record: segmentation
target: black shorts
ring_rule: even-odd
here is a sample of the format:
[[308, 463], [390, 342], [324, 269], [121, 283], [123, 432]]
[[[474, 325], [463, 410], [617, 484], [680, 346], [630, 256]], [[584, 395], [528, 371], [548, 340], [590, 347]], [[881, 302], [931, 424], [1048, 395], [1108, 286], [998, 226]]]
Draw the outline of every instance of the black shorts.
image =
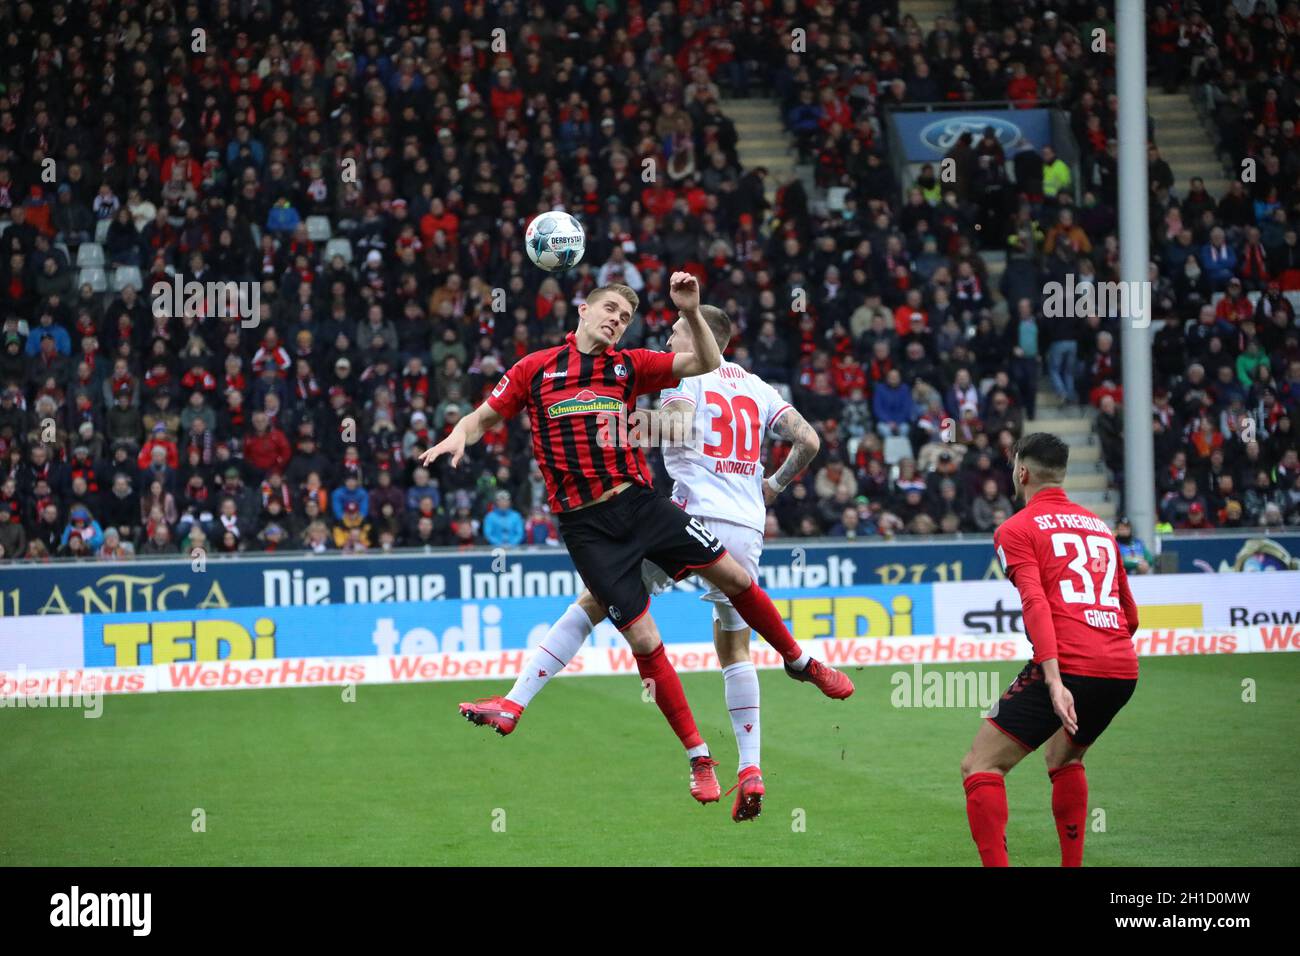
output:
[[650, 600], [642, 576], [642, 561], [649, 558], [675, 580], [718, 561], [727, 554], [725, 547], [709, 530], [666, 497], [642, 485], [633, 485], [610, 499], [578, 510], [559, 513], [558, 520], [561, 535], [575, 566], [589, 590], [604, 607], [617, 629], [624, 630], [646, 613]]
[[[1035, 750], [1050, 738], [1062, 725], [1053, 708], [1041, 665], [1030, 662], [1024, 668], [995, 705], [988, 718], [998, 729], [1030, 751]], [[1078, 746], [1089, 746], [1094, 743], [1133, 694], [1138, 680], [1084, 676], [1062, 673], [1062, 681], [1073, 696], [1079, 731], [1069, 738]]]

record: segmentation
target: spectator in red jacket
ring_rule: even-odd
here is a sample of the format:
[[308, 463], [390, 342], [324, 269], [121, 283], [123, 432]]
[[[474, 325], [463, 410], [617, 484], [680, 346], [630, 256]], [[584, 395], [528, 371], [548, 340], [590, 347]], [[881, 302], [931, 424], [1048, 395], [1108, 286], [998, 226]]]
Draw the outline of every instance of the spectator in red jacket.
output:
[[252, 430], [247, 437], [244, 446], [244, 459], [260, 472], [283, 471], [287, 465], [291, 456], [291, 451], [287, 438], [279, 428], [271, 425], [268, 416], [264, 411], [258, 410], [252, 414]]
[[152, 454], [155, 447], [163, 448], [166, 453], [166, 461], [169, 468], [179, 468], [179, 452], [176, 444], [168, 435], [166, 425], [160, 422], [154, 425], [150, 439], [143, 446], [137, 458], [137, 463], [140, 469], [148, 468], [152, 460]]
[[1012, 66], [1012, 77], [1007, 86], [1007, 97], [1015, 103], [1015, 107], [1025, 109], [1037, 107], [1037, 82], [1035, 78], [1028, 74], [1023, 63], [1015, 62]]
[[847, 398], [855, 387], [865, 391], [867, 387], [866, 372], [853, 353], [850, 352], [832, 361], [832, 376], [835, 389], [841, 397]]
[[514, 86], [514, 77], [512, 72], [508, 70], [501, 70], [498, 74], [498, 83], [492, 90], [490, 94], [491, 111], [496, 121], [505, 119], [507, 111], [513, 109], [517, 115], [522, 111], [524, 96], [522, 90]]
[[908, 291], [904, 302], [896, 308], [894, 314], [895, 330], [898, 336], [903, 337], [913, 332], [913, 316], [919, 317], [920, 329], [928, 328], [928, 314], [923, 304], [922, 292], [918, 289], [912, 289]]
[[172, 181], [174, 168], [180, 166], [184, 171], [184, 176], [193, 186], [195, 190], [201, 194], [203, 177], [202, 163], [191, 155], [190, 146], [187, 141], [181, 140], [176, 145], [174, 155], [169, 156], [162, 164], [160, 182], [165, 184]]
[[435, 236], [438, 231], [444, 232], [449, 247], [455, 248], [459, 239], [459, 217], [447, 208], [442, 198], [435, 196], [430, 203], [429, 211], [421, 218], [419, 228], [420, 234], [427, 246], [433, 245]]

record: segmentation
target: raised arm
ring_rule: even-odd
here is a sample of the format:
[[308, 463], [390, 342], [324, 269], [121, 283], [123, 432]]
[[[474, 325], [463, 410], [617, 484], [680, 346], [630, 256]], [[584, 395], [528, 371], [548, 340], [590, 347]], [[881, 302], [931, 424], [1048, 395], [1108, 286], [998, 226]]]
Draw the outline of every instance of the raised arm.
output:
[[676, 377], [681, 378], [705, 374], [718, 368], [721, 363], [721, 352], [700, 310], [700, 293], [697, 279], [688, 272], [674, 272], [670, 280], [670, 291], [672, 299], [682, 316], [687, 320], [692, 338], [692, 351], [675, 353], [671, 370]]
[[792, 443], [793, 447], [782, 465], [765, 481], [764, 498], [770, 503], [811, 463], [820, 450], [820, 439], [813, 427], [791, 406], [782, 412], [770, 428], [776, 437]]
[[420, 463], [427, 467], [443, 455], [448, 453], [452, 454], [451, 465], [454, 469], [464, 456], [465, 448], [480, 441], [485, 433], [504, 421], [503, 417], [484, 402], [470, 414], [459, 421], [448, 436], [420, 456]]
[[689, 438], [689, 430], [692, 423], [695, 410], [694, 402], [680, 396], [672, 396], [665, 399], [656, 413], [658, 417], [659, 433], [663, 438], [663, 444], [682, 444]]

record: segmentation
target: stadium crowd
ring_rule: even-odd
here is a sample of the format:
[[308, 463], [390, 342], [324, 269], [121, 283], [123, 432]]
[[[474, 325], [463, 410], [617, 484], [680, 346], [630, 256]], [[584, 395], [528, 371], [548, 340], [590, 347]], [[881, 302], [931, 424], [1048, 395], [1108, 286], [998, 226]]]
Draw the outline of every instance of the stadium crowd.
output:
[[[1044, 283], [1117, 279], [1114, 48], [1091, 50], [1094, 27], [1113, 33], [1109, 4], [968, 0], [928, 35], [889, 4], [795, 0], [463, 3], [412, 0], [341, 2], [0, 2], [0, 558], [112, 558], [158, 554], [556, 543], [524, 419], [490, 432], [459, 469], [418, 467], [418, 453], [447, 433], [524, 353], [561, 342], [587, 292], [608, 281], [632, 285], [642, 305], [625, 343], [661, 349], [675, 316], [665, 288], [669, 269], [690, 268], [736, 324], [726, 355], [788, 391], [822, 436], [823, 454], [768, 514], [771, 537], [989, 532], [1012, 511], [1008, 450], [1034, 412], [1040, 381], [1068, 405], [1093, 406], [1104, 462], [1118, 483], [1123, 468], [1119, 331], [1114, 318], [1045, 319]], [[1300, 468], [1293, 422], [1300, 402], [1300, 344], [1289, 292], [1300, 290], [1297, 5], [1262, 2], [1241, 13], [1234, 4], [1170, 3], [1151, 12], [1152, 82], [1189, 90], [1203, 104], [1228, 167], [1256, 159], [1259, 177], [1219, 197], [1171, 178], [1155, 129], [1150, 158], [1156, 320], [1154, 413], [1162, 519], [1176, 527], [1300, 524]], [[928, 101], [997, 101], [1068, 108], [1080, 150], [1079, 177], [1048, 147], [1007, 157], [993, 135], [956, 142], [956, 182], [940, 182], [933, 167], [900, 184], [888, 157], [886, 109]], [[816, 183], [782, 182], [769, 203], [766, 169], [742, 169], [723, 97], [772, 96]], [[529, 216], [555, 206], [575, 213], [588, 231], [584, 262], [559, 278], [530, 265], [520, 239]], [[258, 283], [255, 316], [215, 316], [204, 302], [159, 315], [150, 290], [175, 275], [187, 281]], [[806, 50], [791, 51], [792, 28], [807, 29]], [[997, 284], [987, 261], [1006, 255]]]

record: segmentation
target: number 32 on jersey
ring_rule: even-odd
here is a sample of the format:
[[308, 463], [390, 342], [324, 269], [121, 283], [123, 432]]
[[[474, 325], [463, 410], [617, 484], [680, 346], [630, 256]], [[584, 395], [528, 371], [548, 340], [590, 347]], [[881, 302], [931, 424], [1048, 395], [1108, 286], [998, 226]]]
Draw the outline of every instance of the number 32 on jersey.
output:
[[1066, 568], [1077, 577], [1077, 583], [1064, 573], [1059, 583], [1062, 598], [1068, 604], [1089, 605], [1083, 616], [1088, 623], [1098, 627], [1119, 627], [1118, 610], [1097, 610], [1108, 608], [1119, 609], [1120, 601], [1114, 585], [1118, 558], [1114, 542], [1107, 535], [1083, 535], [1067, 532], [1056, 532], [1050, 537], [1055, 557], [1071, 558]]

